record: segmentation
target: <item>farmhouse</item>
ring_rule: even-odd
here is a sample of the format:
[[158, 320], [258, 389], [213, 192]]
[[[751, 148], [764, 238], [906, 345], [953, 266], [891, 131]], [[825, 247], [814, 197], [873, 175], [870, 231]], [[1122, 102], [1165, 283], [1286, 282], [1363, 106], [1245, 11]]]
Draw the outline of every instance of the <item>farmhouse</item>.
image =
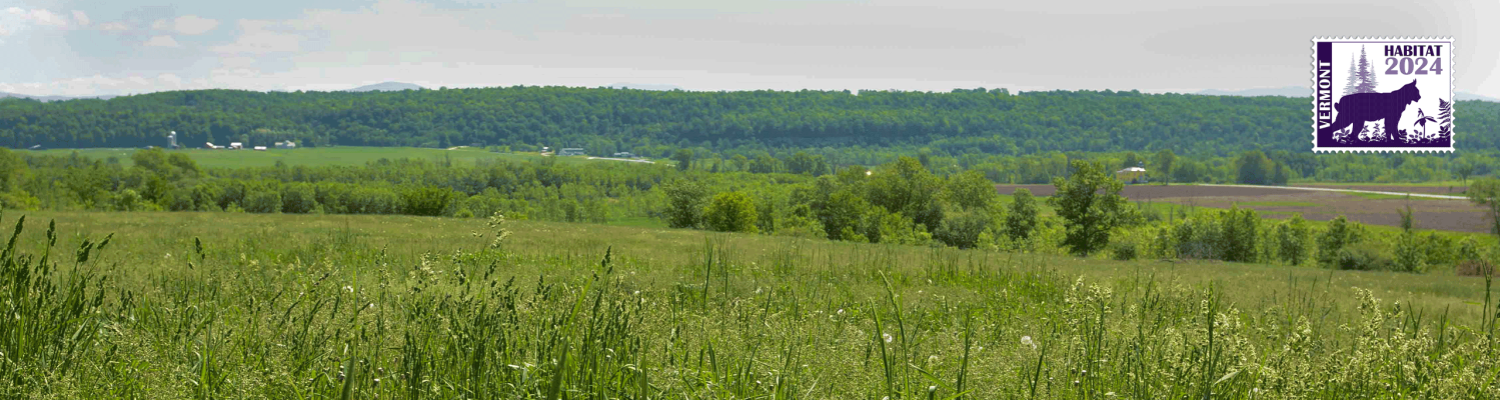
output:
[[557, 154], [559, 156], [583, 156], [587, 155], [583, 148], [564, 148], [559, 150]]
[[1129, 183], [1144, 183], [1147, 179], [1147, 173], [1146, 169], [1139, 167], [1130, 167], [1114, 172], [1115, 178], [1121, 181]]

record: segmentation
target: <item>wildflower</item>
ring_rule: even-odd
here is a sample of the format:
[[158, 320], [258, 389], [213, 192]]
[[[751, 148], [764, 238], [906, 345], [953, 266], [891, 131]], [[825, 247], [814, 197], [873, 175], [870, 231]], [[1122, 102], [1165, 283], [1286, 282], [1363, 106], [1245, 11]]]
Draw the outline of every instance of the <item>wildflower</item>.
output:
[[938, 356], [934, 355], [930, 355], [928, 359], [928, 363], [937, 363], [938, 361]]
[[883, 333], [882, 336], [883, 338], [886, 343], [890, 343], [893, 341], [893, 337], [888, 333]]
[[1033, 340], [1030, 336], [1023, 336], [1021, 339], [1021, 344], [1026, 346], [1030, 346], [1033, 350], [1037, 347]]
[[839, 309], [835, 312], [839, 315], [843, 315], [844, 314], [844, 310], [841, 308], [842, 309]]
[[351, 293], [355, 292], [354, 291], [354, 289], [350, 286], [347, 285], [343, 287], [343, 289]]

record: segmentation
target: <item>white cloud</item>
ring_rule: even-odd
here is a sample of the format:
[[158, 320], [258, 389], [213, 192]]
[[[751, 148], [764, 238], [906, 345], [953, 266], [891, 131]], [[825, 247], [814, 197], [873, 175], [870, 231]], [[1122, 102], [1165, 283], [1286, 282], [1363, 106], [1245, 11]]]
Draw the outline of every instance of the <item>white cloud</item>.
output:
[[5, 28], [4, 24], [0, 24], [0, 36], [8, 36], [11, 32]]
[[29, 10], [16, 7], [10, 7], [5, 9], [5, 13], [12, 16], [11, 22], [14, 25], [21, 22], [27, 23], [18, 27], [23, 29], [26, 24], [60, 28], [65, 28], [69, 26], [68, 17], [43, 9], [35, 9]]
[[174, 20], [174, 29], [178, 32], [187, 35], [195, 35], [202, 34], [214, 29], [220, 24], [217, 20], [199, 17], [192, 15], [180, 16]]
[[99, 29], [106, 31], [125, 31], [130, 29], [129, 25], [123, 22], [108, 22], [106, 23], [102, 23], [96, 27]]
[[68, 26], [67, 18], [63, 16], [53, 13], [47, 10], [39, 9], [32, 10], [26, 15], [26, 19], [33, 21], [40, 25], [56, 27], [64, 27]]
[[168, 29], [169, 25], [168, 21], [164, 19], [159, 19], [154, 21], [151, 25], [152, 29], [163, 30]]
[[165, 35], [153, 37], [143, 44], [146, 46], [151, 47], [180, 47], [179, 43], [171, 36]]
[[91, 24], [91, 20], [83, 11], [77, 10], [72, 11], [73, 18], [79, 25], [83, 26], [87, 26]]
[[301, 36], [290, 33], [280, 32], [289, 29], [271, 21], [253, 20], [239, 20], [238, 23], [241, 29], [241, 34], [234, 43], [212, 47], [213, 51], [228, 55], [241, 54], [260, 55], [281, 52], [294, 52], [300, 50]]

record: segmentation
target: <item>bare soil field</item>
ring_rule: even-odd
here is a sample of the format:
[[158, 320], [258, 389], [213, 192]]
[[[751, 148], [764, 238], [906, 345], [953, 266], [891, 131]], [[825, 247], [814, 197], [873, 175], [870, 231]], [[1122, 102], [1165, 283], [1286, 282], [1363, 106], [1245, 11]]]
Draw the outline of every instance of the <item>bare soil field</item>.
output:
[[[1299, 213], [1309, 220], [1327, 221], [1344, 214], [1350, 220], [1376, 225], [1399, 226], [1400, 217], [1396, 210], [1411, 205], [1417, 228], [1482, 233], [1490, 231], [1484, 210], [1464, 200], [1428, 199], [1375, 199], [1347, 193], [1274, 188], [1179, 185], [1166, 186], [1150, 185], [1128, 185], [1121, 193], [1133, 201], [1147, 201], [1226, 209], [1236, 205], [1257, 210], [1265, 217], [1280, 219]], [[1016, 188], [1026, 187], [1036, 196], [1049, 196], [1055, 194], [1055, 188], [1050, 185], [997, 185], [1001, 194], [1012, 194]], [[1410, 187], [1362, 186], [1358, 190], [1383, 190], [1417, 192]]]
[[1376, 184], [1322, 184], [1312, 183], [1310, 184], [1296, 184], [1291, 186], [1319, 188], [1349, 189], [1374, 191], [1397, 192], [1418, 193], [1448, 195], [1461, 195], [1466, 191], [1466, 186], [1411, 186]]

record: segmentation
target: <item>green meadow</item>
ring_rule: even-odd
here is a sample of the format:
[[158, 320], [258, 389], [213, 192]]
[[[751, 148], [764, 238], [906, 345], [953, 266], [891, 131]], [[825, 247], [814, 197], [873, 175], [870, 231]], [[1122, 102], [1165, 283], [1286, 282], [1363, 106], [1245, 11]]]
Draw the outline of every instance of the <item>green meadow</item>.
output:
[[15, 233], [1, 259], [0, 297], [11, 320], [0, 327], [0, 398], [51, 398], [818, 398], [1070, 398], [1492, 398], [1499, 395], [1493, 296], [1486, 279], [1435, 271], [1418, 274], [1183, 260], [1110, 261], [1105, 259], [589, 224], [402, 216], [253, 214], [213, 212], [6, 212], [0, 222]]
[[[302, 165], [307, 166], [362, 165], [382, 159], [418, 159], [436, 162], [450, 162], [456, 165], [472, 165], [479, 160], [536, 161], [544, 157], [536, 153], [497, 153], [478, 148], [439, 149], [435, 148], [392, 147], [334, 146], [326, 147], [287, 149], [269, 149], [265, 151], [239, 150], [182, 149], [173, 152], [185, 153], [202, 167], [219, 168], [268, 167], [280, 163], [290, 166]], [[51, 149], [34, 152], [44, 155], [68, 156], [76, 152], [80, 156], [94, 159], [107, 160], [112, 157], [124, 166], [132, 165], [131, 155], [140, 149], [89, 148], [85, 149]], [[605, 160], [589, 160], [584, 157], [557, 157], [562, 162], [617, 162]]]

